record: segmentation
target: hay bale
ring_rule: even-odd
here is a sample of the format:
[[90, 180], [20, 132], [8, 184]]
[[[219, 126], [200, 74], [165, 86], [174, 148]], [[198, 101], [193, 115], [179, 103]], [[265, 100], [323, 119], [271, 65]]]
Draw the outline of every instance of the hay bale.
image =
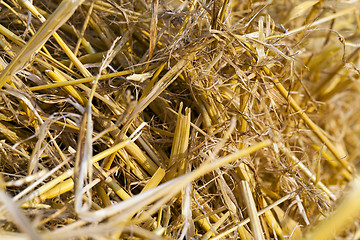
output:
[[42, 0], [34, 1], [1, 1], [0, 28], [0, 99], [1, 239], [68, 239], [72, 238], [117, 239], [301, 239], [358, 238], [359, 184], [355, 166], [359, 163], [360, 107], [355, 103], [359, 101], [359, 45], [357, 39], [360, 20], [355, 4], [326, 1], [196, 1], [149, 1], [88, 1], [70, 0], [56, 1]]

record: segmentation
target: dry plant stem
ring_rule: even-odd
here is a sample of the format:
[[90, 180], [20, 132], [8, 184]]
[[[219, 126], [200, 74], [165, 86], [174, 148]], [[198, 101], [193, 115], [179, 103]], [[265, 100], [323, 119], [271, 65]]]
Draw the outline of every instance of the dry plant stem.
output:
[[188, 55], [185, 56], [177, 62], [177, 64], [170, 69], [154, 86], [147, 96], [140, 102], [138, 104], [135, 108], [130, 116], [128, 121], [123, 128], [123, 131], [127, 130], [135, 117], [141, 112], [165, 90], [181, 73], [186, 65], [187, 64], [191, 61], [195, 54], [199, 49], [197, 48], [193, 50], [193, 52]]
[[[44, 123], [33, 105], [29, 100], [28, 98], [21, 94], [21, 91], [20, 91], [15, 88], [13, 88], [8, 85], [6, 85], [7, 90], [2, 90], [3, 92], [14, 96], [20, 99], [20, 104], [30, 118], [33, 118], [33, 114], [41, 124], [44, 124]], [[33, 168], [36, 164], [38, 160], [36, 156], [36, 151], [39, 151], [39, 149], [35, 149], [32, 153], [29, 160], [30, 161], [28, 169], [28, 173], [31, 174], [33, 170], [38, 170]], [[48, 129], [44, 130], [48, 136], [53, 143], [60, 156], [62, 161], [66, 161], [66, 158], [58, 145], [52, 136]], [[36, 121], [34, 120], [33, 119], [33, 124], [35, 129], [39, 129], [40, 130], [38, 125]], [[42, 127], [46, 127], [47, 126], [43, 125]], [[38, 142], [35, 147], [37, 147], [37, 146], [39, 142]], [[16, 78], [16, 76], [13, 77]]]
[[[224, 214], [223, 215], [213, 226], [213, 227], [215, 230], [219, 228], [227, 219], [230, 215], [230, 211], [229, 211]], [[201, 240], [208, 240], [213, 234], [213, 232], [211, 228], [210, 230], [209, 230], [202, 236]]]
[[336, 208], [333, 213], [317, 225], [305, 235], [305, 239], [310, 239], [325, 240], [334, 238], [336, 233], [346, 229], [358, 216], [360, 212], [360, 180], [357, 175], [353, 180], [350, 185], [351, 187], [349, 191], [342, 200]]
[[115, 194], [119, 196], [122, 200], [125, 200], [131, 198], [131, 197], [117, 182], [117, 181], [110, 177], [108, 173], [107, 173], [96, 163], [94, 163], [94, 166], [101, 175], [101, 178], [102, 176], [104, 182], [113, 190]]
[[[294, 193], [289, 194], [278, 200], [269, 205], [265, 208], [257, 212], [257, 216], [259, 216], [270, 210], [275, 207], [287, 200], [295, 196], [296, 192], [292, 192]], [[247, 218], [240, 223], [233, 227], [225, 231], [213, 238], [211, 238], [211, 240], [215, 240], [222, 239], [229, 234], [235, 231], [238, 227], [243, 226], [248, 223], [250, 222], [250, 218]]]
[[219, 20], [222, 24], [224, 21], [226, 10], [228, 7], [229, 0], [224, 0], [223, 5], [219, 16]]
[[165, 176], [166, 171], [160, 167], [158, 169], [147, 183], [144, 188], [143, 188], [141, 192], [147, 191], [148, 190], [154, 188], [159, 185], [162, 180]]
[[[334, 167], [338, 167], [339, 166], [338, 162], [334, 161], [332, 161], [333, 157], [330, 156], [328, 152], [324, 149], [319, 147], [318, 145], [314, 144], [313, 143], [313, 147], [316, 151], [320, 151], [321, 153], [321, 157], [326, 160], [327, 163]], [[346, 180], [349, 181], [352, 179], [352, 175], [348, 172], [344, 170], [341, 173]]]
[[[224, 165], [237, 160], [242, 157], [257, 151], [272, 144], [270, 140], [265, 140], [247, 148], [218, 159], [215, 161], [211, 161], [211, 159], [206, 160], [199, 168], [189, 173], [174, 179], [155, 188], [144, 192], [118, 204], [111, 206], [95, 212], [82, 212], [82, 217], [96, 221], [100, 221], [100, 220], [117, 214], [116, 217], [119, 221], [135, 214], [146, 206], [155, 201], [160, 200], [152, 208], [149, 214], [156, 212], [161, 205], [168, 201], [180, 191], [187, 184], [196, 179]], [[136, 220], [140, 222], [147, 219], [148, 215]]]
[[56, 213], [51, 214], [50, 216], [46, 218], [41, 220], [37, 225], [37, 227], [43, 226], [45, 224], [50, 221], [55, 219], [56, 218], [60, 215], [64, 213], [68, 207], [66, 206], [63, 207], [55, 212]]
[[107, 194], [102, 184], [100, 183], [95, 186], [94, 187], [95, 190], [98, 196], [100, 197], [104, 207], [106, 207], [112, 205], [110, 198]]
[[358, 53], [360, 49], [360, 48], [356, 48], [350, 55], [346, 57], [345, 61], [340, 63], [331, 73], [330, 76], [329, 76], [320, 83], [318, 88], [314, 91], [314, 94], [320, 99], [322, 99], [328, 95], [331, 91], [335, 90], [340, 83], [342, 78], [338, 77], [340, 71], [344, 70], [346, 63], [351, 62], [355, 62], [359, 58]]
[[248, 182], [244, 180], [240, 182], [240, 186], [242, 191], [242, 193], [249, 216], [251, 228], [253, 233], [256, 240], [264, 240], [264, 236], [259, 217], [257, 211], [256, 207]]
[[[89, 77], [93, 76], [91, 74], [83, 65], [70, 49], [65, 43], [59, 35], [54, 31], [53, 36], [65, 53], [70, 59], [81, 73], [82, 73], [84, 77]], [[21, 0], [25, 7], [30, 11], [31, 11], [43, 24], [46, 20], [37, 10], [28, 0]], [[79, 2], [75, 9], [71, 10], [75, 11], [77, 7], [81, 5], [82, 1], [79, 1]], [[59, 16], [60, 18], [63, 16]]]
[[50, 199], [59, 196], [64, 193], [73, 190], [74, 186], [74, 182], [73, 179], [69, 178], [64, 181], [58, 184], [54, 187], [40, 195], [36, 198], [36, 200], [39, 204], [47, 199]]
[[140, 103], [147, 95], [148, 95], [155, 83], [155, 82], [158, 78], [160, 74], [163, 70], [164, 68], [167, 64], [166, 62], [162, 64], [161, 64], [156, 71], [151, 79], [149, 83], [143, 92], [139, 100]]
[[[191, 15], [189, 15], [191, 14], [187, 15], [181, 26], [179, 30], [178, 35], [179, 37], [182, 34], [185, 29], [185, 28], [188, 23], [190, 19]], [[197, 2], [197, 0], [193, 0], [191, 5], [189, 9], [190, 12], [193, 11]]]
[[71, 169], [64, 172], [64, 173], [50, 181], [44, 185], [27, 195], [21, 199], [21, 202], [29, 202], [42, 195], [47, 192], [66, 179], [72, 176], [73, 174], [73, 170]]
[[172, 147], [169, 163], [170, 168], [171, 168], [168, 174], [170, 178], [172, 178], [185, 173], [185, 169], [187, 165], [187, 161], [186, 157], [188, 149], [189, 136], [190, 132], [190, 109], [185, 109], [185, 115], [181, 114], [182, 107], [182, 103], [179, 108], [178, 117], [176, 124], [175, 132]]
[[0, 77], [0, 88], [2, 88], [6, 82], [10, 81], [12, 76], [19, 70], [24, 67], [26, 63], [30, 60], [31, 56], [38, 51], [53, 33], [72, 16], [72, 15], [77, 8], [82, 2], [81, 0], [79, 1], [65, 0], [61, 2], [61, 3], [54, 13], [51, 16], [42, 26], [34, 36], [30, 40], [26, 45], [17, 55], [5, 69], [1, 72]]
[[[50, 171], [44, 175], [21, 192], [15, 196], [13, 198], [14, 201], [16, 201], [20, 199], [31, 191], [38, 185], [42, 182], [47, 178], [52, 175], [62, 167], [66, 164], [68, 163], [69, 159], [65, 160], [67, 161], [64, 161], [58, 165]], [[54, 186], [53, 184], [52, 188]], [[71, 174], [70, 172], [69, 174]]]
[[151, 14], [150, 33], [150, 37], [148, 55], [148, 62], [153, 56], [153, 54], [156, 46], [157, 38], [157, 32], [158, 16], [158, 12], [159, 0], [152, 0], [151, 7]]
[[[69, 169], [58, 177], [47, 183], [22, 199], [20, 200], [23, 202], [29, 202], [39, 196], [40, 202], [45, 199], [52, 198], [56, 192], [55, 196], [62, 193], [72, 190], [73, 185], [73, 181], [74, 180], [70, 179], [65, 182], [62, 181], [73, 175], [73, 169]], [[129, 141], [124, 141], [94, 156], [92, 160], [95, 167], [100, 168], [96, 163], [98, 161], [102, 159], [116, 151], [122, 148], [124, 148]], [[110, 183], [112, 187], [116, 188], [116, 193], [123, 199], [129, 198], [127, 194], [127, 196], [124, 195], [124, 191], [120, 188], [111, 183]], [[18, 199], [25, 194], [24, 193], [15, 198]], [[104, 182], [108, 183], [107, 181]], [[53, 190], [51, 189], [56, 188]]]
[[[283, 238], [285, 234], [277, 220], [272, 212], [273, 211], [266, 211], [264, 214], [264, 218], [269, 228], [276, 231], [274, 232], [281, 238]], [[262, 204], [264, 207], [269, 206], [263, 196], [262, 198], [261, 196]]]
[[[325, 228], [320, 223], [317, 228], [304, 229], [299, 223], [308, 223], [319, 217], [319, 209], [324, 212], [333, 207], [335, 196], [352, 177], [352, 164], [357, 164], [359, 155], [357, 134], [359, 121], [353, 113], [358, 107], [350, 104], [360, 94], [359, 73], [357, 68], [359, 15], [355, 5], [328, 0], [287, 2], [279, 13], [277, 4], [268, 4], [264, 1], [192, 0], [89, 1], [62, 26], [60, 43], [39, 39], [29, 58], [6, 75], [11, 85], [0, 91], [0, 147], [1, 169], [0, 188], [16, 194], [12, 202], [21, 207], [25, 217], [41, 217], [32, 228], [41, 230], [38, 236], [47, 239], [89, 238], [100, 239], [164, 239], [176, 238], [255, 239], [285, 238], [300, 239], [304, 234], [308, 238]], [[56, 9], [57, 4], [50, 0], [36, 1], [37, 8], [28, 0], [9, 0], [4, 4], [0, 1], [0, 49], [0, 71], [5, 72], [7, 63], [25, 48], [35, 29], [40, 29], [43, 19], [52, 17], [42, 9]], [[26, 239], [21, 229], [5, 218], [6, 207], [3, 203], [0, 210], [7, 231], [0, 236], [12, 237], [9, 230], [19, 231], [12, 238]], [[123, 43], [106, 69], [102, 61], [116, 36], [122, 36]], [[342, 238], [359, 235], [356, 224], [347, 230], [340, 222], [338, 231], [331, 237]], [[75, 178], [79, 171], [73, 167], [77, 148], [77, 163], [86, 162], [82, 178]], [[87, 70], [96, 71], [101, 64], [98, 76], [84, 77]], [[322, 128], [337, 133], [340, 139], [333, 140]], [[144, 122], [148, 124], [141, 135], [134, 134]], [[79, 127], [79, 112], [83, 114], [86, 109], [83, 125]], [[340, 59], [343, 53], [343, 70], [332, 58]], [[293, 59], [295, 54], [311, 71], [304, 71], [304, 65]], [[282, 196], [295, 189], [299, 195]], [[249, 186], [239, 187], [241, 180], [246, 180]], [[77, 60], [80, 64], [74, 72], [71, 68]], [[242, 189], [249, 201], [241, 201]], [[317, 55], [317, 46], [325, 47]], [[313, 100], [306, 110], [304, 103]], [[260, 143], [267, 136], [274, 138]], [[30, 170], [30, 176], [25, 174], [26, 167]], [[349, 156], [343, 159], [345, 148]], [[339, 209], [348, 216], [349, 211]], [[244, 212], [249, 219], [244, 220]]]
[[[64, 86], [64, 90], [67, 92], [78, 101], [81, 105], [85, 106], [85, 104], [87, 101], [84, 97], [80, 95], [78, 91], [72, 86]], [[56, 82], [67, 82], [67, 80], [61, 73], [61, 72], [54, 69], [53, 71], [51, 70], [47, 70], [46, 73], [48, 76]]]
[[[8, 29], [2, 25], [0, 23], [0, 33], [2, 34], [9, 39], [18, 45], [18, 46], [23, 47], [26, 45], [26, 42], [15, 34]], [[10, 52], [11, 54], [11, 51]]]
[[[123, 40], [116, 39], [110, 48], [106, 56], [102, 62], [100, 67], [99, 72], [95, 78], [93, 85], [89, 94], [89, 99], [86, 106], [80, 129], [79, 138], [78, 151], [76, 155], [75, 164], [74, 176], [75, 184], [75, 204], [74, 202], [76, 212], [81, 215], [84, 212], [88, 211], [87, 207], [82, 202], [82, 192], [84, 188], [84, 184], [88, 178], [91, 183], [92, 179], [92, 166], [94, 163], [91, 158], [92, 158], [93, 147], [92, 144], [93, 124], [92, 115], [92, 101], [94, 97], [98, 84], [99, 79], [103, 70], [107, 68], [119, 51], [124, 44]], [[91, 197], [90, 191], [86, 191], [87, 195]]]
[[[84, 20], [83, 26], [80, 32], [80, 35], [78, 36], [78, 40], [76, 44], [74, 52], [74, 56], [77, 56], [80, 46], [81, 43], [83, 42], [84, 38], [85, 31], [88, 25], [92, 11], [93, 11], [94, 1], [92, 1], [88, 10], [86, 16]], [[69, 66], [70, 70], [73, 66], [74, 62], [71, 62]]]
[[312, 129], [317, 136], [328, 148], [337, 159], [342, 165], [349, 173], [352, 173], [352, 171], [348, 165], [349, 164], [345, 161], [347, 157], [342, 154], [324, 134], [322, 129], [315, 124], [300, 107], [290, 95], [286, 89], [284, 87], [279, 81], [278, 79], [273, 76], [273, 75], [267, 67], [262, 68], [268, 76], [272, 76], [271, 80], [272, 80], [275, 86], [279, 91], [284, 98], [288, 101], [295, 112], [300, 115], [300, 116], [305, 122], [309, 127], [311, 129]]

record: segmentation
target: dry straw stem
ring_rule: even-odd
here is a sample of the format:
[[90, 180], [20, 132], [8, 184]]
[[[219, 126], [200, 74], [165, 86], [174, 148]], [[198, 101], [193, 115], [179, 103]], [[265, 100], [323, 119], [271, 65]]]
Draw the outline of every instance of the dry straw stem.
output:
[[1, 72], [0, 77], [0, 87], [3, 87], [6, 82], [10, 81], [11, 77], [18, 71], [26, 65], [30, 60], [32, 55], [37, 52], [54, 32], [71, 17], [74, 12], [77, 8], [83, 1], [64, 0], [57, 9], [51, 16], [42, 26], [26, 45], [17, 55], [7, 67]]
[[[4, 87], [0, 94], [0, 167], [2, 192], [13, 198], [0, 206], [3, 218], [1, 237], [59, 239], [79, 238], [114, 239], [288, 239], [312, 238], [313, 234], [330, 237], [321, 230], [328, 220], [332, 225], [331, 208], [336, 218], [343, 218], [337, 207], [346, 214], [349, 210], [334, 201], [347, 194], [343, 190], [353, 177], [352, 166], [359, 164], [360, 148], [359, 108], [354, 102], [360, 101], [357, 39], [360, 19], [356, 3], [338, 3], [334, 1], [307, 1], [293, 0], [280, 3], [276, 1], [185, 1], [175, 0], [127, 1], [86, 1], [79, 7], [80, 2], [60, 1], [41, 0], [32, 2], [22, 1], [0, 1], [0, 82]], [[340, 239], [356, 238], [359, 232], [356, 222], [349, 230], [336, 223], [339, 228], [333, 236]], [[16, 228], [23, 223], [18, 217], [35, 221], [34, 227]], [[5, 208], [12, 203], [11, 214]], [[326, 216], [316, 225], [320, 215]], [[72, 9], [61, 14], [69, 5]], [[10, 214], [19, 220], [11, 221]]]
[[120, 220], [121, 218], [134, 214], [142, 209], [142, 208], [155, 201], [161, 199], [161, 202], [167, 202], [170, 198], [174, 196], [185, 186], [192, 181], [220, 167], [237, 160], [242, 157], [257, 151], [258, 150], [268, 146], [271, 144], [271, 140], [266, 140], [242, 150], [240, 150], [234, 153], [218, 159], [214, 162], [209, 160], [203, 163], [200, 167], [193, 171], [161, 185], [160, 186], [133, 197], [127, 201], [122, 202], [116, 205], [94, 212], [84, 213], [84, 217], [92, 221], [98, 221], [107, 217], [117, 214], [116, 218]]
[[191, 118], [190, 113], [190, 109], [185, 109], [185, 115], [181, 114], [182, 108], [182, 104], [180, 104], [176, 125], [170, 157], [169, 162], [170, 170], [168, 174], [170, 178], [181, 175], [185, 173], [188, 166], [188, 161], [186, 158], [188, 150], [190, 129], [190, 120]]
[[[259, 216], [272, 209], [291, 198], [295, 196], [297, 193], [294, 192], [274, 202], [265, 208], [257, 212], [257, 216]], [[240, 227], [250, 222], [250, 218], [247, 218], [235, 226], [223, 232], [215, 237], [211, 238], [211, 240], [215, 240], [222, 239], [231, 233], [235, 231]]]
[[256, 206], [249, 185], [247, 181], [241, 181], [242, 196], [243, 196], [247, 210], [250, 219], [250, 223], [254, 236], [255, 240], [263, 240], [264, 236], [262, 228], [260, 223], [260, 219], [258, 217]]
[[[64, 22], [62, 22], [62, 24], [57, 27], [55, 25], [55, 31], [51, 34], [53, 34], [53, 36], [60, 46], [64, 51], [64, 52], [70, 59], [78, 69], [83, 75], [85, 77], [91, 77], [91, 74], [83, 65], [71, 50], [65, 43], [59, 35], [55, 32]], [[37, 11], [37, 10], [31, 3], [30, 1], [26, 0], [22, 0], [21, 3], [31, 12], [43, 23], [47, 20]], [[70, 4], [69, 5], [74, 8], [72, 9], [71, 10], [71, 15], [83, 1], [84, 0], [78, 1], [70, 0], [74, 3]], [[57, 16], [61, 18], [65, 17], [65, 21], [67, 20], [66, 16], [62, 16], [65, 12], [63, 12], [63, 14]]]
[[[69, 80], [65, 82], [61, 82], [51, 83], [45, 85], [41, 85], [28, 88], [32, 91], [35, 91], [53, 88], [60, 87], [75, 85], [76, 85], [84, 83], [88, 83], [94, 81], [95, 77], [86, 77], [88, 78], [84, 78], [73, 80]], [[140, 72], [146, 68], [144, 67], [139, 67], [141, 68], [136, 68], [132, 70], [127, 70], [111, 73], [105, 74], [100, 76], [99, 80], [112, 78], [131, 74], [135, 73]]]

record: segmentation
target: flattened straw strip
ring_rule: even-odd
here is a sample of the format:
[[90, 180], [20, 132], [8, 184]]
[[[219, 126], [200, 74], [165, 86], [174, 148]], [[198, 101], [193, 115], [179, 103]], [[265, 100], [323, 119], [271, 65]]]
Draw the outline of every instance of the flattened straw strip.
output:
[[166, 171], [160, 167], [158, 169], [147, 183], [144, 188], [143, 188], [141, 192], [143, 192], [153, 188], [159, 185], [163, 178], [164, 178]]
[[255, 240], [264, 240], [264, 235], [258, 215], [255, 203], [249, 185], [247, 181], [241, 180], [240, 185], [245, 203], [247, 207], [247, 211], [249, 215], [251, 229], [255, 238]]
[[149, 43], [148, 56], [148, 60], [151, 60], [153, 56], [154, 51], [156, 46], [157, 39], [157, 35], [158, 29], [157, 31], [158, 25], [157, 27], [158, 21], [158, 14], [159, 0], [153, 0], [151, 3], [151, 15], [150, 30]]
[[[213, 139], [209, 136], [211, 135], [209, 135], [200, 128], [194, 124], [194, 123], [190, 121], [190, 125], [200, 133], [206, 137], [210, 139]], [[174, 110], [170, 108], [167, 109], [169, 110], [176, 115], [178, 115], [178, 113]]]
[[188, 150], [188, 146], [190, 130], [190, 109], [186, 108], [184, 116], [181, 112], [182, 108], [182, 102], [179, 108], [174, 137], [173, 140], [171, 152], [169, 162], [169, 166], [176, 165], [176, 167], [171, 169], [168, 174], [169, 178], [173, 178], [177, 175], [181, 175], [185, 173], [187, 162], [186, 155]]
[[7, 139], [12, 143], [14, 144], [21, 141], [21, 139], [15, 132], [11, 130], [5, 125], [0, 122], [0, 133], [2, 133], [6, 138]]
[[26, 45], [17, 55], [7, 66], [0, 74], [0, 88], [2, 88], [6, 82], [10, 81], [11, 77], [19, 70], [24, 67], [27, 62], [29, 61], [33, 54], [37, 52], [54, 32], [63, 24], [70, 18], [77, 8], [82, 2], [82, 0], [63, 0], [56, 10], [50, 17], [41, 27], [37, 33], [32, 37]]

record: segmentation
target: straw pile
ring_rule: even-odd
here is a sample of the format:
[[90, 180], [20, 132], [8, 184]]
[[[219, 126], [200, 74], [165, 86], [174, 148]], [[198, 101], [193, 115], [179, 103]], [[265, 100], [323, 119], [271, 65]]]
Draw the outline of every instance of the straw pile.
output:
[[137, 1], [117, 0], [51, 0], [1, 0], [0, 5], [0, 99], [1, 239], [303, 239], [359, 239], [360, 186], [355, 167], [359, 163], [360, 135], [359, 35], [360, 21], [358, 1], [257, 1], [199, 0], [181, 1], [141, 0]]

